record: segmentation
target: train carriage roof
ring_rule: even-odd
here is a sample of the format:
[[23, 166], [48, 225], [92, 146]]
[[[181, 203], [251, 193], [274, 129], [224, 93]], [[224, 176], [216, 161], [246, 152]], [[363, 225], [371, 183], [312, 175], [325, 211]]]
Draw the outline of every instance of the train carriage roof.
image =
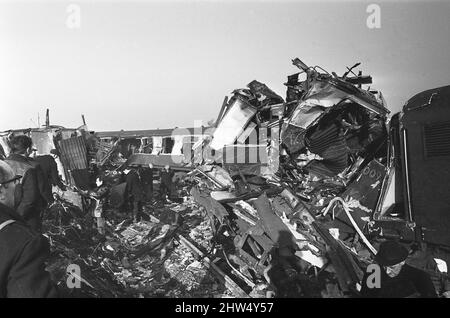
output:
[[[440, 100], [444, 99], [450, 101], [450, 85], [444, 86], [424, 91], [415, 95], [407, 101], [403, 108], [403, 112], [408, 112], [425, 107], [429, 106], [433, 100], [439, 99]], [[446, 104], [450, 106], [450, 102]]]

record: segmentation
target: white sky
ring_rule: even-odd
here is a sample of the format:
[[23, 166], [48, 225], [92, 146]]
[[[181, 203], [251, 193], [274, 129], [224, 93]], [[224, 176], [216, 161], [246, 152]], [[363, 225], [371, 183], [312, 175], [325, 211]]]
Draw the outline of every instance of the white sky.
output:
[[[85, 116], [90, 129], [98, 131], [106, 130], [184, 127], [193, 126], [195, 120], [207, 121], [217, 116], [225, 95], [255, 79], [265, 83], [284, 98], [286, 76], [298, 71], [290, 62], [297, 56], [309, 65], [318, 65], [342, 75], [346, 67], [360, 61], [363, 72], [371, 74], [374, 80], [373, 87], [382, 91], [391, 110], [398, 111], [409, 98], [422, 90], [450, 84], [450, 1], [396, 2], [316, 1], [105, 1], [0, 1], [0, 131], [37, 126], [38, 112], [43, 124], [46, 108], [50, 108], [51, 123], [71, 127], [81, 126], [81, 113]], [[367, 5], [373, 2], [381, 6], [381, 29], [369, 29], [366, 25]], [[67, 27], [67, 5], [77, 3], [81, 9], [81, 27], [73, 30]]]

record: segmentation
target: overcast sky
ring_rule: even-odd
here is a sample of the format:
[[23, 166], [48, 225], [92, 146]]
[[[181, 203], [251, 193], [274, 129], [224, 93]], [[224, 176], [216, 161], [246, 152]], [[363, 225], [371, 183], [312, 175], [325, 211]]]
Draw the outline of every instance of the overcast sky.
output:
[[[290, 62], [297, 56], [309, 65], [318, 65], [342, 75], [348, 66], [360, 61], [362, 72], [373, 75], [373, 87], [382, 91], [390, 109], [395, 112], [413, 95], [426, 89], [450, 84], [450, 1], [396, 2], [373, 1], [364, 3], [353, 1], [136, 1], [0, 1], [0, 131], [37, 126], [39, 113], [43, 125], [46, 108], [50, 108], [51, 123], [74, 128], [81, 125], [81, 114], [85, 115], [89, 128], [96, 131], [109, 130], [184, 127], [193, 126], [195, 120], [207, 121], [217, 116], [225, 95], [255, 79], [265, 83], [284, 97], [286, 76], [298, 71]], [[380, 6], [381, 29], [367, 28], [367, 5], [374, 2]], [[67, 12], [69, 3], [77, 4], [81, 10], [79, 29], [73, 23], [73, 11]]]

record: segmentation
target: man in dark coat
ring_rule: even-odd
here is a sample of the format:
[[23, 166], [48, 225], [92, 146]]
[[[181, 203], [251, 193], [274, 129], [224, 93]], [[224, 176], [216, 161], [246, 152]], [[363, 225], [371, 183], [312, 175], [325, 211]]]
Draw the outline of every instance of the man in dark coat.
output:
[[53, 198], [51, 184], [49, 184], [41, 164], [32, 157], [28, 157], [30, 163], [33, 167], [35, 169], [37, 186], [39, 190], [40, 197], [39, 204], [39, 210], [42, 212], [52, 201], [53, 203]]
[[14, 197], [16, 185], [20, 182], [20, 177], [16, 176], [11, 168], [4, 162], [0, 160], [0, 271], [0, 298], [6, 297], [17, 298], [31, 298], [58, 297], [57, 290], [51, 280], [49, 274], [45, 270], [45, 262], [49, 254], [49, 246], [45, 237], [30, 229], [19, 215], [12, 209], [14, 206]]
[[62, 191], [66, 191], [66, 187], [62, 182], [60, 177], [58, 173], [57, 164], [53, 156], [51, 155], [39, 155], [34, 157], [34, 160], [39, 163], [46, 181], [46, 193], [52, 193], [52, 186], [58, 186]]
[[140, 172], [142, 179], [144, 190], [146, 197], [146, 201], [151, 202], [153, 198], [153, 165], [151, 164], [150, 163], [148, 168], [142, 168]]
[[386, 241], [381, 244], [375, 259], [377, 261], [379, 277], [376, 271], [370, 273], [366, 273], [362, 281], [361, 296], [369, 298], [432, 298], [437, 296], [433, 283], [430, 277], [426, 272], [408, 265], [405, 262], [409, 254], [407, 249], [396, 241]]
[[140, 175], [137, 167], [131, 166], [131, 170], [128, 173], [126, 177], [126, 191], [127, 197], [132, 204], [133, 208], [133, 218], [136, 223], [138, 220], [139, 213], [142, 208], [145, 197], [144, 189], [141, 175]]
[[172, 180], [174, 176], [174, 174], [173, 170], [171, 170], [169, 165], [166, 165], [162, 171], [161, 172], [161, 176], [160, 193], [163, 201], [165, 201], [167, 196], [169, 196], [170, 197], [172, 189]]
[[12, 169], [15, 175], [19, 175], [22, 176], [21, 181], [16, 190], [15, 203], [16, 211], [25, 221], [31, 228], [39, 232], [41, 228], [41, 209], [42, 205], [40, 192], [38, 187], [37, 174], [36, 170], [27, 157], [32, 146], [32, 142], [30, 137], [23, 135], [16, 136], [11, 139], [11, 153], [5, 161]]

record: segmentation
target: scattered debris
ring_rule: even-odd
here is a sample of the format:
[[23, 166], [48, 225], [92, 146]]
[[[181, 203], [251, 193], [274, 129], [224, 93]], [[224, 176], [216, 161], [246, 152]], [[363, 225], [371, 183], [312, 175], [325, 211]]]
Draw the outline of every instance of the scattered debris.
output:
[[[48, 268], [66, 296], [78, 297], [358, 297], [358, 287], [366, 267], [378, 251], [373, 215], [386, 215], [388, 209], [380, 206], [380, 197], [385, 198], [395, 171], [393, 150], [387, 124], [388, 109], [380, 92], [361, 89], [362, 84], [372, 83], [368, 76], [347, 77], [350, 71], [340, 77], [317, 67], [309, 67], [297, 58], [293, 62], [301, 71], [288, 77], [286, 100], [258, 81], [252, 81], [246, 88], [233, 90], [231, 98], [225, 98], [212, 135], [185, 139], [186, 135], [179, 133], [173, 141], [163, 133], [149, 145], [141, 135], [139, 143], [132, 139], [94, 140], [93, 145], [77, 134], [57, 142], [70, 190], [55, 196], [56, 200], [45, 216], [44, 228], [51, 245], [52, 255]], [[171, 167], [178, 169], [177, 181], [168, 201], [153, 197], [142, 210], [142, 220], [133, 223], [131, 209], [127, 204], [123, 171], [133, 165], [142, 167], [167, 165], [171, 159]], [[80, 265], [85, 289], [75, 290], [66, 288], [66, 267], [71, 264]], [[109, 192], [109, 200], [102, 203], [101, 214], [91, 178], [101, 176]], [[448, 279], [435, 270], [435, 283], [443, 294], [448, 290]], [[93, 217], [101, 215], [104, 223], [100, 234]], [[185, 152], [185, 145], [193, 146]]]

